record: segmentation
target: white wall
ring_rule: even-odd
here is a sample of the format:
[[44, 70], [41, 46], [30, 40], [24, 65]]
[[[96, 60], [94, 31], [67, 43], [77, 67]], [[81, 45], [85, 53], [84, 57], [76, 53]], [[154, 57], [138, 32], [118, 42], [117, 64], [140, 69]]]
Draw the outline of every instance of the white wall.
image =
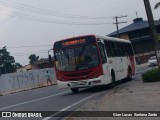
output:
[[4, 74], [0, 76], [0, 94], [8, 93], [18, 91], [24, 90], [36, 87], [46, 86], [47, 85], [47, 81], [45, 75], [46, 75], [46, 71], [52, 72], [51, 73], [51, 79], [52, 83], [56, 84], [55, 70], [52, 68], [48, 68], [46, 69], [32, 70], [32, 71], [16, 73], [8, 74]]

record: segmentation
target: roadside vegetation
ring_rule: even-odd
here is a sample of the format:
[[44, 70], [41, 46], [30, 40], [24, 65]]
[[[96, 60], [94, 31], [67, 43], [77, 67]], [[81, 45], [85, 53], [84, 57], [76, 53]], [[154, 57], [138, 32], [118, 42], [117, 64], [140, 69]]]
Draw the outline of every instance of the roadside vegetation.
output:
[[0, 49], [0, 75], [3, 74], [11, 73], [15, 72], [17, 68], [21, 67], [23, 66], [19, 63], [15, 62], [15, 61], [14, 57], [10, 55], [10, 51], [9, 53], [6, 46], [5, 46], [1, 48]]
[[160, 69], [156, 68], [157, 69], [153, 69], [146, 72], [142, 74], [142, 78], [143, 82], [155, 82], [160, 81]]

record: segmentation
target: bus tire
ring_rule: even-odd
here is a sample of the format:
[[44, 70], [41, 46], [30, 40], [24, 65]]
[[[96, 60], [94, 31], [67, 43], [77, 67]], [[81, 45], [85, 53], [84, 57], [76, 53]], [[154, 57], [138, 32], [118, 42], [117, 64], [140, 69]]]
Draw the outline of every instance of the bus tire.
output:
[[130, 66], [128, 69], [128, 75], [127, 80], [130, 81], [132, 80], [132, 70]]
[[77, 88], [71, 88], [72, 93], [78, 93], [79, 89]]
[[111, 88], [115, 87], [115, 74], [113, 70], [111, 73]]

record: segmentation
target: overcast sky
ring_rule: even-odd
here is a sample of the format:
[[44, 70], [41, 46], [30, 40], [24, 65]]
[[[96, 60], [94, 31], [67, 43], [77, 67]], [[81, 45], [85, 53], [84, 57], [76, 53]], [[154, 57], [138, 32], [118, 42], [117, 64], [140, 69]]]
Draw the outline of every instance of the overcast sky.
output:
[[[127, 15], [127, 18], [118, 19], [120, 21], [127, 21], [127, 24], [119, 24], [119, 29], [132, 23], [133, 19], [136, 18], [136, 11], [139, 17], [143, 17], [144, 20], [147, 20], [146, 14], [144, 6], [143, 0], [0, 0], [0, 47], [6, 46], [8, 50], [15, 59], [17, 63], [18, 62], [23, 65], [29, 64], [29, 58], [28, 60], [29, 55], [34, 53], [42, 58], [47, 58], [47, 52], [53, 45], [55, 41], [75, 36], [79, 35], [92, 34], [102, 35], [103, 36], [115, 31], [116, 31], [116, 26], [113, 24], [116, 20], [112, 18], [115, 16]], [[151, 6], [153, 10], [154, 19], [157, 20], [160, 18], [160, 8], [156, 10], [153, 9], [155, 3], [159, 2], [160, 0], [150, 0]]]

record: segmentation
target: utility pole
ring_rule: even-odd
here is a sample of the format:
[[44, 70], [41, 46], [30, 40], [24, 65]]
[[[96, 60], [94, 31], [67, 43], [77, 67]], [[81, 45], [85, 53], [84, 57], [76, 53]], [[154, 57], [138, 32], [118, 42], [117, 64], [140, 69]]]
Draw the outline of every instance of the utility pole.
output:
[[118, 25], [124, 23], [128, 23], [126, 21], [124, 22], [125, 21], [118, 22], [119, 17], [120, 18], [126, 17], [128, 16], [116, 16], [112, 19], [116, 19], [116, 23], [112, 23], [115, 24], [116, 24], [117, 32], [117, 36], [120, 38], [119, 30]]
[[148, 19], [149, 26], [150, 28], [150, 33], [152, 38], [154, 42], [154, 45], [156, 57], [157, 58], [158, 68], [160, 68], [160, 41], [158, 41], [157, 37], [157, 33], [154, 21], [152, 12], [149, 0], [144, 0], [144, 4], [145, 6], [146, 12]]

